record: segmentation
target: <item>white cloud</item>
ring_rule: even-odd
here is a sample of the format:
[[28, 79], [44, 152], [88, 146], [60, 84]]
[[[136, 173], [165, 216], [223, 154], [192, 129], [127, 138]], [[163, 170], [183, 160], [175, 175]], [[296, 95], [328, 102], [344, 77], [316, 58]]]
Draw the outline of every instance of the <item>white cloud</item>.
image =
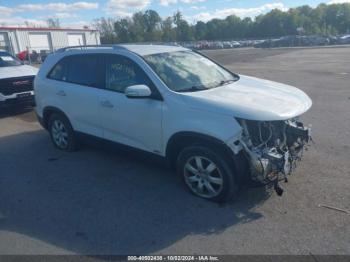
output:
[[60, 12], [56, 13], [54, 15], [48, 16], [46, 17], [50, 18], [51, 17], [61, 19], [70, 18], [74, 18], [78, 17], [78, 15], [74, 13], [64, 12]]
[[108, 15], [114, 15], [120, 17], [128, 17], [132, 15], [135, 11], [138, 11], [143, 9], [150, 5], [151, 1], [152, 0], [109, 0], [107, 3], [106, 7], [106, 11]]
[[[51, 18], [57, 18], [61, 19], [74, 18], [79, 17], [73, 12], [77, 11], [98, 9], [99, 5], [97, 2], [91, 2], [80, 1], [76, 2], [67, 3], [59, 2], [55, 2], [44, 4], [22, 4], [9, 8], [11, 7], [0, 6], [0, 24], [10, 25], [15, 26], [22, 26], [28, 24], [31, 26], [47, 26], [46, 19]], [[45, 12], [49, 14], [42, 16], [36, 16], [36, 19], [29, 19], [15, 14], [25, 13], [30, 12]]]
[[22, 4], [15, 7], [13, 9], [14, 12], [28, 12], [43, 11], [47, 10], [52, 11], [62, 12], [66, 12], [78, 10], [88, 10], [97, 9], [98, 7], [98, 3], [90, 2], [76, 2], [68, 4], [66, 3], [56, 2], [58, 3], [38, 4]]
[[68, 28], [81, 28], [88, 27], [92, 28], [91, 22], [83, 20], [79, 20], [81, 21], [77, 21], [68, 23], [61, 23], [61, 27]]
[[[6, 18], [0, 18], [0, 25], [13, 26], [26, 27], [28, 23], [28, 26], [39, 27], [47, 27], [47, 18], [50, 18], [48, 17], [43, 17], [39, 19], [29, 19], [18, 16], [14, 16], [16, 17]], [[67, 22], [62, 22], [60, 23], [61, 27], [66, 28], [82, 28], [86, 26], [91, 27], [91, 22], [83, 20], [79, 20], [81, 21]]]
[[350, 3], [350, 0], [332, 0], [330, 1], [326, 4], [337, 4], [346, 3]]
[[107, 8], [119, 8], [124, 9], [131, 8], [142, 9], [148, 6], [151, 2], [151, 0], [109, 0], [107, 4]]
[[160, 0], [159, 3], [160, 5], [165, 6], [169, 6], [171, 4], [176, 4], [177, 2], [177, 0]]
[[191, 6], [190, 8], [194, 10], [205, 10], [206, 8], [206, 6]]
[[205, 2], [207, 0], [159, 0], [159, 4], [163, 6], [169, 6], [171, 4], [176, 4], [177, 2], [181, 2], [187, 4], [192, 4], [201, 2]]
[[0, 19], [0, 23], [1, 25], [12, 26], [25, 26], [26, 24], [26, 23], [30, 26], [43, 26], [41, 27], [47, 26], [47, 24], [46, 20], [40, 19], [29, 19], [18, 16], [14, 16], [16, 17], [11, 17], [5, 18], [1, 17]]
[[282, 3], [269, 3], [271, 4], [266, 4], [259, 7], [251, 8], [234, 8], [218, 9], [213, 12], [203, 12], [195, 15], [191, 17], [188, 17], [189, 20], [196, 21], [205, 21], [205, 22], [215, 18], [223, 19], [230, 15], [234, 15], [238, 16], [242, 18], [247, 17], [255, 17], [261, 14], [267, 13], [268, 12], [274, 9], [278, 9], [284, 11], [288, 10], [288, 8]]
[[0, 6], [0, 16], [9, 16], [13, 13], [13, 9], [3, 6]]
[[207, 1], [205, 0], [179, 0], [182, 2], [188, 4], [192, 4]]

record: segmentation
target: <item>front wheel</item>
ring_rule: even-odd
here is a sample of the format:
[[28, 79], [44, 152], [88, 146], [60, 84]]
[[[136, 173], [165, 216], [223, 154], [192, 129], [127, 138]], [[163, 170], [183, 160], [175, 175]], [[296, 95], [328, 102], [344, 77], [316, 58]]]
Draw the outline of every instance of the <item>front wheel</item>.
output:
[[234, 172], [228, 163], [224, 155], [208, 147], [202, 146], [191, 146], [184, 149], [179, 155], [177, 163], [177, 172], [182, 176], [185, 183], [191, 192], [197, 196], [218, 202], [223, 202], [236, 195], [238, 191], [238, 185], [237, 185]]

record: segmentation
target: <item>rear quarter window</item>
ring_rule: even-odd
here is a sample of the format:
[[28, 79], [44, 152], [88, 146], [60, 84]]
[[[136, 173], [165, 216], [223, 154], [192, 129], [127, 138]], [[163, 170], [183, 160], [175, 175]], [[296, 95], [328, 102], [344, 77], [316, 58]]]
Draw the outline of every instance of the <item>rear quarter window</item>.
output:
[[66, 59], [63, 59], [57, 63], [53, 68], [48, 75], [48, 78], [55, 80], [62, 81], [66, 81], [67, 67]]

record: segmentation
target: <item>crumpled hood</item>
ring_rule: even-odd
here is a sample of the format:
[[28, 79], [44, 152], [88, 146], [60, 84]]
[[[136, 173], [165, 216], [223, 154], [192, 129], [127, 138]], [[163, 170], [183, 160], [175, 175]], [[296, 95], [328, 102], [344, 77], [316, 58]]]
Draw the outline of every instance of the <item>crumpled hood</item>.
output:
[[34, 67], [27, 65], [21, 65], [17, 66], [14, 66], [0, 67], [0, 79], [4, 79], [8, 78], [26, 76], [34, 76], [38, 73], [38, 69]]
[[307, 111], [312, 105], [311, 99], [302, 91], [294, 87], [271, 81], [240, 75], [240, 80], [228, 85], [223, 86], [207, 90], [187, 93], [183, 93], [185, 101], [190, 107], [205, 111], [209, 111], [218, 113], [231, 115], [235, 117], [249, 120], [268, 121], [289, 119], [300, 115]]

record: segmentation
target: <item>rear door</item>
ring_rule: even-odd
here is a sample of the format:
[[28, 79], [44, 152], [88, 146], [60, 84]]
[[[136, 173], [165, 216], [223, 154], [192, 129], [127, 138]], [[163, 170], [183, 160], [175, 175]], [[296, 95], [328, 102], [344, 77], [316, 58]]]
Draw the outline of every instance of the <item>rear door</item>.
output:
[[74, 55], [63, 58], [53, 69], [50, 73], [49, 76], [54, 93], [55, 99], [59, 108], [67, 114], [75, 130], [95, 136], [102, 137], [102, 131], [100, 125], [101, 124], [99, 115], [100, 111], [99, 100], [99, 94], [101, 90], [99, 88], [101, 76], [100, 71], [100, 60], [98, 54], [86, 54], [82, 55]]

